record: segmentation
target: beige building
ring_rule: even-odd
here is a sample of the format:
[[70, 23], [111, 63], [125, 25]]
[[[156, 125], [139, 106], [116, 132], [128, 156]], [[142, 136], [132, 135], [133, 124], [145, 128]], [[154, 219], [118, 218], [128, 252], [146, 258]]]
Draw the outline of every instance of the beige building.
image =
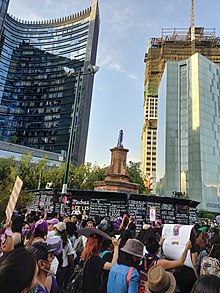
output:
[[[151, 38], [149, 41], [145, 58], [146, 67], [145, 72], [144, 95], [144, 114], [142, 134], [142, 159], [141, 157], [143, 175], [145, 179], [152, 175], [155, 179], [157, 151], [156, 149], [157, 137], [157, 120], [158, 114], [157, 110], [158, 104], [158, 89], [164, 69], [165, 65], [167, 61], [177, 61], [184, 60], [191, 56], [193, 52], [198, 52], [206, 57], [216, 64], [220, 65], [220, 41], [219, 37], [216, 37], [214, 29], [207, 29], [200, 27], [190, 29], [162, 29], [162, 34], [160, 38]], [[192, 39], [191, 32], [193, 32], [194, 36]]]

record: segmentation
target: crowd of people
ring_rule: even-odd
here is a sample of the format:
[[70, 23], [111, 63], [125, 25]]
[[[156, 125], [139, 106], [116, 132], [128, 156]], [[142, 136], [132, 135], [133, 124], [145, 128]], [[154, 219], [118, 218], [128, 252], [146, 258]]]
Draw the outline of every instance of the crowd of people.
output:
[[[137, 233], [134, 219], [125, 213], [112, 222], [98, 216], [94, 219], [89, 219], [86, 215], [74, 214], [61, 219], [56, 212], [50, 217], [43, 211], [27, 213], [24, 209], [23, 211], [14, 213], [11, 220], [7, 219], [0, 229], [1, 244], [0, 249], [0, 284], [1, 292], [8, 293], [26, 293], [30, 292], [49, 293], [67, 293], [71, 292], [94, 293], [172, 293], [176, 292], [183, 293], [215, 293], [220, 292], [220, 241], [219, 230], [208, 225], [199, 223], [195, 224], [191, 231], [190, 238], [178, 259], [167, 259], [163, 251], [163, 244], [165, 239], [161, 237], [163, 227], [162, 223], [144, 224], [141, 230]], [[189, 254], [191, 258], [192, 267], [186, 266], [185, 261]]]

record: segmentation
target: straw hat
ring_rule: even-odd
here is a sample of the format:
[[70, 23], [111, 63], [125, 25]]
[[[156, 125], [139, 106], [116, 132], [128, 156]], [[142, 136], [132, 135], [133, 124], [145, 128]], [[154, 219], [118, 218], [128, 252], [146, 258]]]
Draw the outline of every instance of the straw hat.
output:
[[148, 272], [148, 280], [145, 287], [146, 293], [155, 293], [159, 292], [168, 293], [174, 293], [176, 286], [176, 282], [174, 276], [170, 273], [165, 271], [163, 267], [159, 266], [153, 266]]

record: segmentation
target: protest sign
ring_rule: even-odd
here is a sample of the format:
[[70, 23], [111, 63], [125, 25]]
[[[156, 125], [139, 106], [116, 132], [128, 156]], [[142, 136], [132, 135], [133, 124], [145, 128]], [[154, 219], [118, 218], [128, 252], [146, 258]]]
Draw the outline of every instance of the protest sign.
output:
[[17, 201], [19, 195], [23, 184], [23, 181], [17, 176], [12, 192], [10, 197], [9, 200], [6, 210], [6, 218], [10, 220], [12, 216], [14, 208], [15, 208]]
[[[163, 251], [165, 255], [168, 259], [175, 260], [179, 258], [182, 254], [184, 250], [185, 246], [185, 244], [189, 241], [190, 237], [190, 234], [193, 227], [193, 225], [168, 224], [165, 224], [163, 228], [162, 235], [163, 239], [164, 237], [165, 239], [163, 243]], [[187, 257], [185, 262], [184, 265], [193, 268], [191, 260], [190, 249], [187, 254]]]
[[154, 207], [150, 207], [150, 221], [154, 222], [155, 220], [156, 222], [156, 208]]

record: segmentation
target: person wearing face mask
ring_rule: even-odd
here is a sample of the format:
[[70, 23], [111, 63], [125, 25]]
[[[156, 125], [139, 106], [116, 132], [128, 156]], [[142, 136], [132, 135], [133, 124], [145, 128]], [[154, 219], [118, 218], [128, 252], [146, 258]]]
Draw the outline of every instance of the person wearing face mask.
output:
[[[38, 282], [37, 280], [38, 285], [37, 289], [37, 293], [48, 293], [48, 291], [46, 287], [46, 280], [51, 268], [51, 264], [54, 258], [54, 253], [60, 249], [60, 245], [59, 243], [49, 244], [41, 242], [37, 242], [27, 248], [28, 251], [35, 255], [36, 258], [39, 271], [38, 274]], [[57, 292], [58, 290], [58, 286], [54, 277], [53, 279], [53, 283], [51, 284], [51, 288], [50, 292]]]
[[136, 268], [137, 268], [143, 255], [144, 247], [143, 243], [136, 239], [128, 239], [125, 245], [122, 249], [119, 257], [118, 264], [113, 265], [110, 271], [107, 286], [107, 292], [110, 293], [118, 292], [125, 293], [138, 293], [140, 277], [138, 272]]
[[38, 267], [35, 259], [33, 255], [24, 248], [18, 248], [3, 256], [0, 260], [0, 287], [1, 292], [8, 293], [37, 293], [37, 283]]

